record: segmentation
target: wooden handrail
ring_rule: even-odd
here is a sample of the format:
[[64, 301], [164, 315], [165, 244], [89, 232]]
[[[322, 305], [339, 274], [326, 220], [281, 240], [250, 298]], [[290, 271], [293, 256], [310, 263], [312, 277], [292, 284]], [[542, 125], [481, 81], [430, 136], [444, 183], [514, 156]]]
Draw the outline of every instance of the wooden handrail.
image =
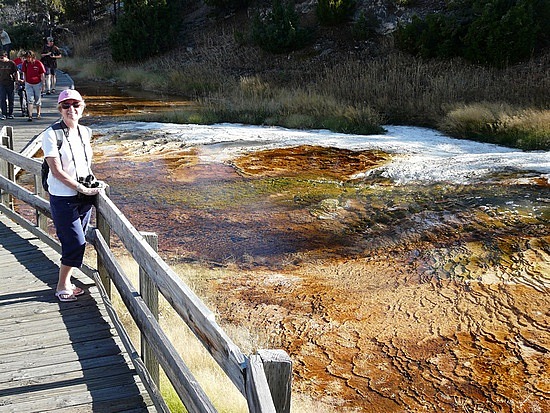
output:
[[216, 322], [214, 315], [185, 283], [181, 279], [158, 255], [108, 197], [101, 194], [97, 200], [97, 209], [120, 239], [139, 265], [144, 268], [154, 284], [203, 344], [244, 396], [245, 390], [243, 370], [246, 365], [246, 358], [237, 346], [233, 343]]
[[[150, 286], [157, 288], [200, 341], [247, 400], [250, 413], [290, 413], [291, 372], [293, 363], [283, 350], [260, 350], [257, 354], [246, 357], [230, 339], [217, 323], [214, 315], [199, 298], [163, 260], [145, 238], [126, 218], [107, 195], [102, 193], [97, 198], [96, 207], [98, 227], [103, 229], [93, 229], [87, 233], [87, 239], [96, 249], [98, 257], [98, 266], [102, 281], [109, 280], [109, 285], [105, 285], [106, 297], [110, 293], [110, 281], [115, 285], [125, 305], [185, 406], [191, 412], [215, 412], [215, 409], [189, 371], [158, 323], [156, 314], [151, 313], [143, 299], [128, 280], [109, 247], [110, 232], [115, 233], [149, 279]], [[0, 205], [0, 212], [4, 212], [13, 220], [19, 223], [59, 251], [59, 244], [44, 229], [44, 223], [39, 221], [45, 217], [51, 217], [49, 202], [40, 195], [45, 195], [40, 187], [41, 162], [27, 157], [0, 145], [0, 163], [17, 166], [35, 176], [35, 193], [18, 185], [14, 177], [4, 175], [0, 167], [0, 191], [21, 200], [34, 208], [38, 213], [36, 225], [30, 222], [4, 205]], [[99, 271], [89, 268], [83, 272], [94, 275]], [[2, 127], [2, 136], [6, 131]]]
[[163, 331], [155, 318], [145, 304], [143, 300], [125, 275], [123, 270], [120, 266], [98, 230], [91, 232], [89, 238], [95, 247], [98, 254], [104, 262], [105, 266], [111, 275], [114, 283], [127, 309], [159, 359], [160, 363], [187, 409], [192, 412], [217, 412], [183, 361]]

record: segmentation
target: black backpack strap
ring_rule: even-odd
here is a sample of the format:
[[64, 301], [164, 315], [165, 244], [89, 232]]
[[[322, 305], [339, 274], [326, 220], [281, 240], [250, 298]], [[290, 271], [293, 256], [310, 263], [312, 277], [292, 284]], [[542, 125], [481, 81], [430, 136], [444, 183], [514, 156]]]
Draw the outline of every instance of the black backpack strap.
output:
[[55, 132], [57, 139], [57, 146], [59, 150], [63, 144], [64, 136], [68, 135], [68, 129], [62, 119], [61, 121], [56, 122], [51, 125], [52, 130]]

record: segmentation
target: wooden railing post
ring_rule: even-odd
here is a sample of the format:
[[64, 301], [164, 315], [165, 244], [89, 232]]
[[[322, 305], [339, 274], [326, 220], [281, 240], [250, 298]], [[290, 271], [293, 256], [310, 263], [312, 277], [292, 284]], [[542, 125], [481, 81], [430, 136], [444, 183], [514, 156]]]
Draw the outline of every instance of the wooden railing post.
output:
[[[97, 269], [101, 280], [107, 295], [111, 300], [112, 298], [111, 281], [107, 270], [104, 264], [99, 255], [97, 257]], [[96, 224], [99, 231], [104, 239], [106, 244], [110, 247], [111, 229], [107, 221], [103, 215], [96, 209]], [[105, 189], [105, 193], [108, 198], [110, 194], [110, 188], [108, 185]]]
[[282, 350], [259, 350], [257, 354], [250, 356], [246, 372], [246, 396], [250, 413], [290, 413], [291, 389], [292, 361], [286, 352]]
[[260, 356], [256, 354], [250, 356], [248, 360], [248, 364], [245, 371], [246, 373], [246, 380], [245, 385], [246, 397], [249, 413], [277, 413], [270, 391], [262, 361]]
[[287, 353], [283, 350], [257, 350], [263, 364], [266, 377], [269, 387], [275, 408], [277, 413], [290, 413], [291, 391], [292, 365], [292, 361]]
[[[47, 231], [48, 224], [48, 220], [46, 216], [42, 213], [36, 209], [36, 223], [37, 227], [44, 231]], [[40, 175], [34, 175], [35, 181], [35, 193], [42, 198], [46, 199], [47, 192], [42, 186], [42, 180]]]
[[[6, 126], [1, 128], [1, 145], [6, 147], [12, 151], [14, 146], [13, 139], [13, 128], [10, 126]], [[10, 180], [14, 182], [14, 165], [7, 162], [2, 161], [0, 164], [0, 174]], [[10, 194], [2, 192], [1, 197], [1, 202], [7, 207], [13, 210], [13, 198]]]
[[[139, 273], [139, 290], [143, 300], [157, 321], [159, 318], [159, 293], [157, 288], [145, 270], [140, 266]], [[147, 342], [143, 333], [141, 336], [141, 356], [150, 375], [156, 385], [160, 388], [160, 384], [159, 363], [151, 347]], [[141, 234], [145, 240], [153, 249], [156, 253], [158, 250], [158, 235], [151, 232], [141, 232]]]

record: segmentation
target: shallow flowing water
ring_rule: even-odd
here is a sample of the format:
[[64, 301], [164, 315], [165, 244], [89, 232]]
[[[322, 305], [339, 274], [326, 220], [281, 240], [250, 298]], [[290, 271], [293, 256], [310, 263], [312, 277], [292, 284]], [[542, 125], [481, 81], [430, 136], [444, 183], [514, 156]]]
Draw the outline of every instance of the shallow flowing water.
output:
[[429, 129], [389, 127], [387, 135], [365, 136], [232, 125], [201, 126], [126, 122], [111, 123], [99, 122], [95, 124], [96, 175], [111, 184], [113, 198], [139, 230], [158, 232], [161, 254], [171, 259], [239, 269], [229, 277], [222, 272], [211, 282], [209, 295], [222, 319], [257, 331], [272, 348], [284, 348], [294, 360], [295, 387], [342, 412], [550, 412], [550, 213], [550, 152], [526, 153], [496, 146], [451, 139]]
[[87, 106], [85, 116], [93, 117], [96, 121], [103, 118], [108, 118], [110, 119], [122, 116], [128, 116], [167, 111], [174, 111], [184, 107], [189, 107], [195, 105], [191, 101], [171, 96], [166, 96], [164, 93], [145, 90], [140, 90], [115, 83], [95, 82], [78, 80], [78, 89], [86, 101]]

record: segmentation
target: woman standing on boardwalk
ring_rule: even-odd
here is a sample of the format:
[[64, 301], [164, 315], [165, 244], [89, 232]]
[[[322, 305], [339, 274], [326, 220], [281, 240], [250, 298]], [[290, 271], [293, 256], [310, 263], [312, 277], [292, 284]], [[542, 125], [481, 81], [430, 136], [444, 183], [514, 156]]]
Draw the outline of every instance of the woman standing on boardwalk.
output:
[[5, 31], [3, 27], [0, 27], [0, 41], [2, 50], [6, 51], [7, 53], [8, 59], [10, 58], [11, 44], [11, 40], [9, 34]]
[[41, 57], [41, 61], [46, 69], [45, 78], [45, 86], [46, 94], [48, 95], [56, 91], [56, 80], [57, 60], [62, 57], [61, 51], [54, 43], [53, 37], [48, 37], [47, 42], [42, 51]]
[[92, 150], [90, 142], [92, 132], [90, 128], [78, 124], [86, 105], [78, 90], [68, 89], [61, 92], [58, 98], [58, 109], [63, 120], [51, 126], [42, 135], [42, 149], [44, 153], [44, 157], [49, 167], [49, 172], [47, 181], [52, 217], [62, 248], [60, 271], [55, 294], [60, 301], [75, 301], [77, 297], [85, 292], [71, 283], [72, 269], [82, 266], [86, 242], [85, 237], [86, 229], [90, 219], [94, 196], [98, 194], [102, 187], [91, 172]]

